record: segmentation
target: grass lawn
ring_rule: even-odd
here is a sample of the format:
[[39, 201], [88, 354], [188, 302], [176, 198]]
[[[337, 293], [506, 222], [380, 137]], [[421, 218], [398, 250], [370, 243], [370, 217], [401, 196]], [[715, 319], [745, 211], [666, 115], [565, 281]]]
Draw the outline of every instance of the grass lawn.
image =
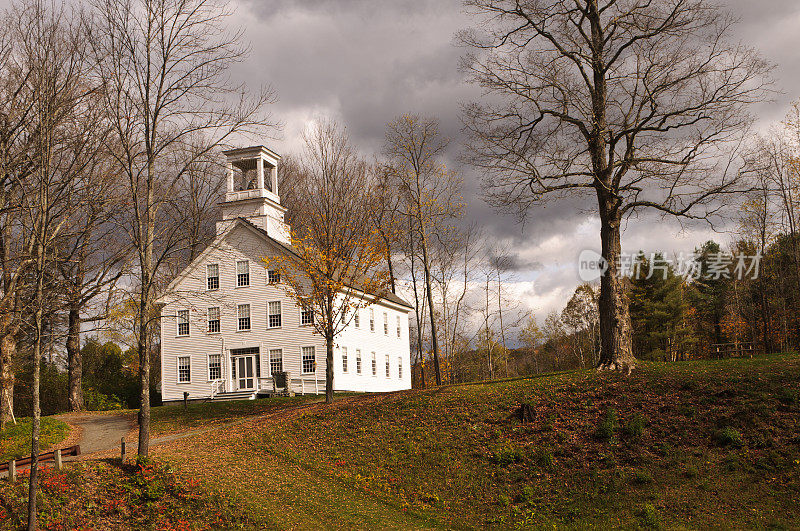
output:
[[324, 396], [310, 395], [268, 398], [263, 399], [232, 401], [189, 402], [185, 411], [182, 404], [173, 404], [151, 408], [151, 435], [156, 436], [199, 428], [211, 427], [250, 416], [257, 416], [315, 401], [324, 400]]
[[[18, 459], [24, 456], [29, 456], [31, 449], [31, 418], [17, 418], [17, 424], [8, 421], [4, 430], [0, 430], [0, 463], [13, 459]], [[70, 432], [69, 426], [61, 420], [42, 416], [40, 426], [40, 446], [42, 451], [46, 451], [54, 445], [62, 441]]]
[[[583, 371], [502, 382], [343, 398], [331, 405], [315, 404], [298, 411], [288, 410], [157, 448], [157, 454], [179, 466], [187, 477], [202, 478], [207, 488], [232, 501], [264, 527], [318, 528], [533, 527], [800, 528], [800, 357], [787, 355], [741, 360], [663, 364], [643, 363], [631, 376]], [[535, 421], [524, 425], [509, 416], [524, 401], [535, 410]]]

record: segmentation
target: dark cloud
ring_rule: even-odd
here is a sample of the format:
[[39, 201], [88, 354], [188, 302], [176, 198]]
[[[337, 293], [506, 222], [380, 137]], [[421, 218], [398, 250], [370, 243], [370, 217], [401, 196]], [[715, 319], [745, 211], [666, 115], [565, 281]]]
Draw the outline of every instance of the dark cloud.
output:
[[[472, 23], [458, 0], [240, 0], [238, 21], [245, 25], [253, 46], [252, 60], [238, 68], [237, 74], [255, 82], [270, 82], [276, 89], [280, 99], [274, 113], [286, 123], [283, 142], [276, 147], [284, 152], [296, 149], [299, 135], [307, 121], [320, 114], [330, 115], [347, 125], [351, 137], [367, 154], [380, 152], [385, 124], [400, 113], [409, 112], [437, 116], [443, 133], [453, 140], [446, 156], [449, 165], [459, 170], [465, 181], [464, 197], [468, 206], [465, 221], [481, 224], [488, 238], [513, 252], [499, 252], [510, 271], [521, 273], [525, 283], [533, 279], [533, 286], [520, 286], [527, 298], [540, 310], [563, 304], [578, 281], [574, 263], [582, 248], [599, 248], [596, 220], [591, 215], [594, 201], [575, 199], [549, 203], [531, 210], [523, 225], [512, 215], [500, 212], [483, 202], [479, 173], [458, 163], [462, 142], [459, 104], [480, 98], [479, 89], [466, 83], [457, 63], [464, 50], [454, 45], [454, 34]], [[727, 0], [721, 5], [741, 18], [736, 32], [743, 44], [761, 49], [767, 59], [776, 64], [777, 85], [787, 92], [754, 109], [762, 125], [781, 119], [790, 101], [799, 97], [800, 55], [796, 53], [800, 28], [800, 3], [796, 0]], [[645, 213], [625, 226], [623, 248], [630, 253], [640, 249], [673, 251], [690, 250], [709, 237], [726, 244], [730, 236], [716, 233], [700, 223], [686, 226]]]

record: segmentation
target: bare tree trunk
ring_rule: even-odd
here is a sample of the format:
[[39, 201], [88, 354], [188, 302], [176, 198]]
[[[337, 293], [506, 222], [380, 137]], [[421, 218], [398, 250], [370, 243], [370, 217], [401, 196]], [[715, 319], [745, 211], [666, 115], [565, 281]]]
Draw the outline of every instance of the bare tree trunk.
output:
[[410, 215], [408, 218], [409, 224], [409, 240], [411, 267], [411, 273], [412, 285], [414, 293], [415, 302], [414, 306], [416, 325], [417, 347], [417, 354], [420, 361], [420, 369], [421, 379], [420, 384], [422, 389], [426, 388], [423, 350], [422, 331], [422, 325], [423, 319], [420, 308], [420, 299], [418, 295], [418, 289], [416, 277], [416, 263], [414, 240], [413, 219]]
[[68, 310], [68, 325], [66, 345], [68, 364], [68, 403], [70, 411], [81, 411], [85, 409], [84, 400], [82, 390], [82, 355], [80, 349], [80, 336], [81, 322], [79, 309], [74, 306]]
[[505, 359], [505, 376], [509, 378], [508, 361], [508, 351], [506, 345], [506, 341], [503, 320], [502, 304], [501, 287], [501, 274], [498, 266], [498, 300], [499, 322], [501, 336], [501, 340], [503, 348]]
[[138, 454], [145, 457], [149, 456], [150, 422], [150, 364], [149, 331], [151, 308], [151, 289], [154, 281], [153, 277], [154, 213], [154, 196], [153, 185], [155, 177], [155, 165], [151, 156], [148, 166], [147, 194], [144, 212], [144, 239], [140, 241], [141, 281], [138, 322], [138, 340], [137, 347], [140, 365], [139, 372], [141, 389], [140, 394], [140, 407], [138, 415], [139, 430], [138, 447]]
[[17, 334], [15, 318], [10, 311], [3, 309], [0, 318], [0, 329], [2, 332], [2, 338], [0, 338], [0, 429], [2, 429], [7, 421], [11, 420], [13, 416], [13, 398], [15, 378], [13, 367], [13, 360], [16, 354]]
[[601, 339], [600, 368], [608, 370], [621, 370], [628, 374], [635, 366], [635, 359], [632, 352], [629, 305], [625, 292], [624, 279], [619, 276], [619, 267], [621, 251], [620, 235], [621, 219], [615, 207], [611, 206], [611, 200], [600, 199], [602, 256], [606, 259], [608, 269], [601, 278], [601, 290], [599, 301], [600, 335]]
[[150, 352], [148, 346], [149, 297], [143, 289], [140, 297], [137, 320], [138, 335], [137, 342], [137, 348], [139, 360], [140, 400], [140, 408], [138, 414], [138, 422], [139, 428], [137, 453], [141, 456], [147, 457], [149, 453], [150, 423]]
[[334, 395], [333, 389], [334, 377], [334, 336], [331, 330], [331, 334], [326, 334], [326, 378], [325, 401], [328, 404], [332, 403]]
[[494, 379], [494, 369], [492, 357], [492, 347], [490, 339], [489, 320], [489, 278], [487, 273], [486, 290], [485, 288], [486, 302], [485, 325], [485, 337], [487, 352], [487, 363], [488, 375], [490, 380]]
[[429, 308], [431, 332], [431, 343], [433, 355], [436, 385], [441, 385], [442, 381], [439, 356], [439, 349], [437, 337], [437, 329], [435, 315], [435, 310], [431, 285], [431, 279], [429, 259], [427, 249], [427, 244], [424, 233], [424, 227], [421, 226], [421, 246], [423, 254], [423, 260], [424, 278]]
[[[41, 412], [40, 405], [40, 369], [42, 346], [44, 281], [46, 256], [45, 239], [47, 235], [47, 213], [48, 209], [45, 185], [40, 190], [39, 205], [41, 209], [37, 232], [35, 236], [38, 240], [36, 247], [36, 284], [34, 300], [35, 308], [34, 316], [35, 334], [33, 353], [32, 397], [31, 448], [31, 461], [29, 481], [28, 514], [27, 530], [34, 531], [37, 527], [37, 514], [38, 462]], [[42, 183], [47, 182], [43, 174]]]

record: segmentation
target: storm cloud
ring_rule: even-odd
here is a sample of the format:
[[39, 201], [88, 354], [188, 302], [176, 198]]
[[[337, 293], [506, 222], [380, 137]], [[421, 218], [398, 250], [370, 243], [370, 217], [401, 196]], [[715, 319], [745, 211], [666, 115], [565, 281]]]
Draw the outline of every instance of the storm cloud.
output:
[[[318, 116], [332, 117], [346, 125], [352, 140], [368, 155], [381, 152], [385, 124], [401, 113], [419, 113], [438, 117], [443, 133], [452, 140], [446, 162], [460, 172], [465, 182], [466, 220], [479, 224], [500, 248], [514, 249], [503, 256], [517, 283], [514, 290], [523, 303], [540, 314], [562, 307], [578, 282], [576, 263], [579, 252], [586, 248], [599, 248], [599, 222], [591, 213], [592, 201], [567, 200], [530, 211], [524, 223], [487, 205], [481, 197], [481, 174], [459, 163], [462, 147], [460, 104], [480, 99], [480, 90], [467, 82], [457, 65], [464, 50], [456, 45], [455, 34], [473, 24], [459, 0], [239, 0], [233, 22], [242, 25], [253, 50], [249, 62], [236, 66], [235, 77], [250, 84], [272, 84], [280, 98], [272, 111], [285, 127], [273, 147], [284, 154], [298, 148], [302, 131]], [[800, 4], [795, 0], [728, 0], [720, 5], [740, 18], [736, 33], [743, 44], [757, 48], [774, 65], [778, 92], [773, 100], [754, 108], [758, 128], [763, 130], [784, 116], [791, 101], [800, 97], [800, 54], [796, 53], [800, 31]], [[627, 223], [622, 239], [625, 252], [662, 250], [668, 253], [690, 251], [710, 238], [726, 245], [733, 236], [716, 232], [706, 225], [682, 225], [649, 213]]]

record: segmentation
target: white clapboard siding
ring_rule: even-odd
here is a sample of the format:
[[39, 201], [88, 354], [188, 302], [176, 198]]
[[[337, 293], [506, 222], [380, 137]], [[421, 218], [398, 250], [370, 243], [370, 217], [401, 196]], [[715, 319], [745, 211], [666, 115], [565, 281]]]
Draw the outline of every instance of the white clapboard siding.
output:
[[[226, 350], [253, 347], [260, 348], [260, 373], [263, 378], [269, 377], [268, 353], [270, 349], [282, 349], [284, 370], [291, 372], [292, 378], [307, 378], [312, 384], [308, 391], [312, 393], [314, 376], [320, 380], [320, 392], [324, 389], [325, 367], [325, 346], [323, 338], [314, 332], [313, 327], [300, 325], [300, 309], [281, 287], [267, 284], [267, 267], [261, 258], [281, 251], [280, 247], [246, 223], [240, 222], [234, 224], [214, 241], [171, 285], [166, 295], [161, 298], [161, 352], [162, 398], [167, 401], [183, 399], [183, 392], [189, 392], [189, 399], [208, 398], [212, 392], [208, 372], [208, 354], [223, 354], [223, 377], [230, 377], [230, 360], [224, 356]], [[334, 389], [339, 390], [368, 391], [390, 391], [410, 388], [410, 359], [408, 329], [408, 308], [388, 302], [373, 304], [376, 317], [375, 333], [369, 331], [369, 309], [361, 309], [360, 329], [356, 330], [353, 323], [337, 339], [337, 345], [347, 345], [350, 359], [348, 373], [342, 372], [341, 349], [336, 350]], [[317, 366], [315, 375], [301, 374], [302, 347], [315, 346]], [[282, 327], [271, 329], [267, 327], [267, 305], [268, 301], [281, 301]], [[237, 331], [237, 305], [250, 304], [251, 331]], [[237, 275], [236, 262], [248, 259], [250, 266], [250, 287], [236, 287]], [[209, 292], [206, 288], [206, 265], [215, 263], [219, 266], [220, 288]], [[178, 384], [178, 357], [189, 356], [191, 361], [191, 382]], [[221, 332], [207, 333], [207, 313], [209, 307], [220, 307]], [[188, 337], [177, 335], [177, 311], [188, 308], [190, 316], [190, 333]], [[355, 348], [361, 348], [363, 360], [362, 375], [355, 373]], [[374, 350], [379, 359], [377, 374], [373, 378], [369, 358]], [[384, 357], [390, 355], [391, 373], [389, 378], [385, 377]], [[389, 335], [383, 333], [383, 311], [389, 315]], [[401, 339], [396, 336], [396, 315], [401, 315]], [[398, 358], [403, 358], [403, 376], [398, 376]]]

